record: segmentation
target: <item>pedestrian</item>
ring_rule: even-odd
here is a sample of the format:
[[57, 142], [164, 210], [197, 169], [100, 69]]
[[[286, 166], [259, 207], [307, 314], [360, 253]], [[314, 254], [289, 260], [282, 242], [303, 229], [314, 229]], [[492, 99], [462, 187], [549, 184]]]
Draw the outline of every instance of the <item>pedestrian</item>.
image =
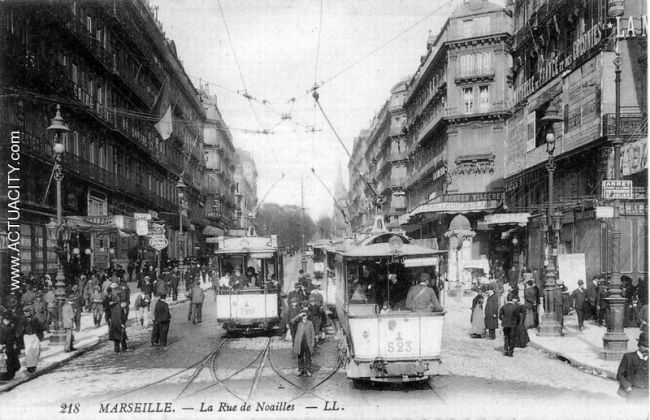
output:
[[115, 353], [119, 353], [121, 347], [121, 351], [126, 352], [127, 350], [127, 336], [126, 331], [127, 313], [126, 309], [128, 305], [125, 302], [121, 302], [113, 306], [111, 310], [111, 316], [109, 326], [109, 339], [114, 342], [114, 349]]
[[128, 319], [131, 298], [130, 300], [130, 290], [126, 282], [122, 280], [122, 283], [119, 289], [118, 295], [120, 300], [120, 303], [125, 303], [126, 305], [125, 310], [127, 318]]
[[406, 309], [411, 310], [414, 312], [441, 312], [443, 309], [438, 300], [434, 291], [428, 286], [430, 279], [429, 273], [424, 272], [420, 273], [419, 284], [412, 286], [408, 293], [405, 305]]
[[597, 294], [597, 322], [599, 326], [603, 326], [603, 322], [607, 322], [608, 313], [607, 315], [609, 305], [607, 300], [608, 294], [607, 285], [605, 280], [601, 279], [598, 283]]
[[56, 297], [52, 286], [48, 286], [48, 290], [43, 297], [43, 302], [45, 302], [47, 308], [48, 314], [47, 324], [49, 329], [50, 325], [54, 324], [56, 330], [57, 326], [58, 322], [58, 313], [56, 309]]
[[110, 323], [111, 315], [112, 308], [116, 305], [118, 305], [120, 301], [118, 294], [118, 283], [111, 283], [111, 286], [107, 289], [108, 291], [104, 300], [104, 308], [105, 320], [108, 325]]
[[491, 287], [487, 292], [488, 297], [485, 304], [485, 326], [488, 331], [488, 339], [492, 340], [496, 338], [495, 332], [498, 327], [498, 319], [499, 307], [498, 298]]
[[321, 314], [321, 308], [318, 304], [315, 296], [312, 293], [309, 297], [307, 309], [309, 319], [312, 323], [314, 328], [314, 332], [319, 335], [320, 332], [322, 319]]
[[63, 306], [61, 310], [62, 321], [62, 325], [65, 331], [65, 341], [64, 352], [71, 352], [77, 350], [74, 347], [74, 337], [73, 333], [75, 312], [74, 305], [75, 300], [74, 296], [69, 296], [66, 302]]
[[167, 276], [165, 273], [165, 277], [161, 276], [155, 283], [154, 289], [157, 296], [161, 296], [163, 295], [168, 296], [169, 292], [169, 288], [165, 279]]
[[291, 333], [292, 342], [295, 343], [296, 334], [297, 328], [297, 324], [300, 318], [300, 314], [302, 311], [302, 307], [295, 298], [289, 298], [290, 305], [285, 312], [284, 321], [286, 327]]
[[619, 383], [619, 388], [618, 393], [629, 401], [638, 402], [642, 402], [647, 405], [648, 395], [648, 377], [649, 373], [648, 366], [648, 336], [647, 332], [643, 332], [639, 335], [638, 342], [638, 350], [635, 352], [631, 352], [624, 354], [617, 371], [617, 379]]
[[176, 302], [178, 298], [178, 290], [180, 279], [180, 275], [177, 267], [174, 267], [170, 276], [170, 287], [172, 295], [172, 302]]
[[47, 306], [43, 300], [43, 294], [39, 291], [36, 296], [35, 302], [32, 306], [32, 313], [34, 317], [38, 320], [45, 331], [49, 332], [49, 328], [48, 313]]
[[83, 303], [83, 297], [80, 290], [78, 285], [74, 285], [72, 288], [74, 302], [75, 318], [74, 316], [75, 331], [78, 332], [80, 331], [81, 323], [81, 319]]
[[514, 302], [519, 312], [518, 313], [519, 319], [516, 327], [514, 347], [525, 348], [530, 341], [530, 339], [527, 330], [526, 322], [527, 310], [525, 305], [520, 304], [518, 296], [514, 296]]
[[584, 282], [581, 278], [578, 282], [578, 288], [572, 291], [571, 295], [571, 299], [572, 305], [576, 312], [578, 320], [578, 327], [580, 331], [584, 330], [584, 322], [587, 304], [587, 293], [584, 287]]
[[537, 328], [539, 324], [538, 313], [539, 292], [532, 278], [532, 274], [530, 272], [531, 278], [527, 280], [526, 287], [524, 291], [524, 304], [526, 311], [525, 319], [525, 323], [527, 328]]
[[200, 280], [197, 279], [195, 285], [192, 289], [190, 298], [191, 302], [193, 316], [192, 320], [194, 324], [202, 322], [202, 306], [205, 296], [203, 289], [202, 289]]
[[519, 322], [519, 309], [515, 304], [515, 295], [511, 291], [506, 298], [506, 304], [500, 308], [498, 317], [502, 324], [504, 339], [504, 355], [506, 356], [513, 357], [516, 334], [516, 329]]
[[296, 331], [296, 338], [294, 339], [293, 346], [294, 353], [298, 354], [298, 369], [297, 376], [311, 376], [312, 363], [311, 358], [313, 353], [315, 342], [315, 337], [314, 326], [308, 318], [308, 314], [306, 310], [302, 310], [300, 314], [300, 320], [298, 323]]
[[154, 319], [151, 342], [153, 346], [161, 345], [162, 347], [166, 347], [167, 343], [167, 339], [171, 317], [168, 304], [165, 300], [166, 296], [161, 296], [154, 306]]
[[587, 294], [586, 303], [586, 308], [585, 319], [589, 319], [597, 321], [598, 317], [597, 304], [597, 299], [598, 279], [595, 275], [592, 279], [591, 283], [588, 282], [586, 290], [586, 296]]
[[484, 300], [483, 295], [479, 293], [472, 301], [471, 319], [471, 323], [470, 338], [482, 338], [485, 333], [485, 318], [483, 310], [483, 306]]
[[19, 351], [17, 351], [15, 343], [16, 341], [14, 321], [14, 315], [8, 310], [2, 314], [2, 322], [0, 325], [0, 381], [7, 381], [13, 379], [16, 371], [20, 370], [21, 365], [19, 359]]
[[154, 288], [153, 287], [150, 276], [144, 276], [143, 280], [143, 284], [141, 289], [145, 294], [151, 303]]
[[136, 316], [140, 323], [140, 327], [144, 327], [144, 320], [145, 310], [149, 307], [150, 303], [145, 293], [146, 292], [141, 291], [139, 295], [136, 298], [134, 304], [134, 309], [136, 313]]
[[101, 286], [97, 285], [94, 288], [91, 298], [91, 308], [93, 315], [93, 320], [96, 327], [100, 327], [103, 310], [105, 295], [101, 290]]
[[31, 284], [27, 284], [26, 287], [26, 291], [21, 297], [21, 307], [30, 306], [34, 303], [36, 296], [36, 295]]
[[32, 307], [26, 306], [23, 310], [25, 318], [24, 323], [23, 338], [25, 349], [25, 364], [28, 372], [33, 373], [36, 369], [41, 350], [40, 343], [44, 338], [42, 323], [32, 314]]

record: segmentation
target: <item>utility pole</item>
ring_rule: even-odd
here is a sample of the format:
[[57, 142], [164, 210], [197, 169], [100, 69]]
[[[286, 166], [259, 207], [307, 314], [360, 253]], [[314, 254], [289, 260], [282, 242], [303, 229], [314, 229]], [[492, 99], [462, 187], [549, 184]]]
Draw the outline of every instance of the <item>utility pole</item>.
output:
[[303, 176], [301, 172], [301, 208], [300, 219], [301, 241], [301, 267], [305, 272], [307, 268], [307, 262], [305, 254], [305, 244], [304, 221], [304, 191]]

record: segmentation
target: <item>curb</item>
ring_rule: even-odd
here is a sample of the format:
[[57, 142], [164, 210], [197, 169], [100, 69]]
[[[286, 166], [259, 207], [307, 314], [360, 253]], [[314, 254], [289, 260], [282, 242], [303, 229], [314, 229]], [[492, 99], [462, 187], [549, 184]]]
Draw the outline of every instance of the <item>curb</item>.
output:
[[577, 359], [549, 349], [540, 344], [536, 343], [531, 340], [528, 344], [532, 347], [549, 355], [558, 359], [566, 361], [570, 364], [575, 367], [583, 370], [595, 376], [616, 380], [616, 372], [606, 369], [598, 368], [577, 360]]
[[[13, 379], [8, 383], [4, 385], [0, 385], [0, 394], [5, 393], [24, 383], [50, 372], [58, 368], [64, 364], [74, 359], [83, 355], [88, 352], [92, 351], [108, 341], [108, 332], [93, 338], [94, 342], [86, 344], [62, 359], [35, 371], [34, 373], [29, 373], [25, 377], [18, 379]], [[169, 307], [174, 307], [187, 302], [187, 300], [169, 303]], [[134, 319], [129, 319], [127, 326], [132, 326], [138, 320]], [[48, 358], [54, 357], [58, 352], [38, 361], [41, 363]], [[21, 370], [24, 368], [21, 365]]]

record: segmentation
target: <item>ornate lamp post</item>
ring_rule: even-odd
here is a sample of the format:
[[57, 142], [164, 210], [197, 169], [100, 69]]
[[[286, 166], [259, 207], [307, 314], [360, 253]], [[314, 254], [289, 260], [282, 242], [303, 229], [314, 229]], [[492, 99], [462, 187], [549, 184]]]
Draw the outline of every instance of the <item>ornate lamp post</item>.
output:
[[554, 212], [554, 190], [553, 186], [554, 174], [556, 167], [553, 156], [556, 142], [552, 127], [553, 123], [563, 121], [555, 108], [549, 107], [541, 121], [550, 125], [550, 132], [546, 134], [546, 149], [548, 156], [548, 160], [546, 164], [546, 168], [548, 172], [548, 204], [546, 229], [547, 233], [547, 246], [550, 251], [548, 257], [548, 262], [545, 279], [544, 298], [544, 316], [541, 320], [538, 335], [543, 336], [562, 336], [562, 330], [555, 311], [556, 303], [555, 304], [556, 284], [557, 275], [556, 266], [557, 247], [559, 240], [559, 230], [561, 227], [561, 213], [558, 214]]
[[183, 227], [183, 221], [184, 197], [185, 191], [187, 187], [182, 178], [180, 178], [176, 185], [177, 192], [179, 200], [179, 226], [178, 239], [176, 245], [176, 252], [179, 263], [182, 263], [182, 259], [184, 254]]
[[[620, 200], [616, 199], [614, 205], [613, 227], [611, 235], [611, 264], [612, 270], [609, 296], [605, 299], [608, 301], [610, 314], [606, 332], [603, 338], [603, 358], [607, 360], [620, 360], [627, 349], [628, 339], [624, 331], [624, 306], [626, 299], [621, 296], [620, 247], [621, 234], [620, 227]], [[620, 151], [623, 142], [620, 136], [620, 92], [621, 76], [620, 78], [622, 60], [617, 47], [614, 61], [615, 67], [615, 136], [611, 142], [614, 149], [614, 180], [621, 180]]]
[[54, 143], [53, 147], [54, 155], [54, 160], [53, 177], [56, 182], [56, 221], [51, 221], [47, 226], [48, 234], [57, 239], [58, 256], [57, 261], [57, 274], [55, 280], [55, 294], [57, 301], [57, 321], [53, 332], [50, 337], [50, 344], [63, 345], [65, 341], [65, 334], [61, 324], [62, 317], [61, 310], [66, 298], [65, 285], [65, 277], [61, 261], [62, 255], [62, 247], [60, 234], [63, 226], [62, 207], [62, 193], [61, 184], [63, 177], [61, 162], [61, 157], [65, 149], [64, 145], [61, 140], [62, 134], [69, 131], [61, 115], [61, 107], [57, 104], [56, 114], [47, 130], [54, 133]]

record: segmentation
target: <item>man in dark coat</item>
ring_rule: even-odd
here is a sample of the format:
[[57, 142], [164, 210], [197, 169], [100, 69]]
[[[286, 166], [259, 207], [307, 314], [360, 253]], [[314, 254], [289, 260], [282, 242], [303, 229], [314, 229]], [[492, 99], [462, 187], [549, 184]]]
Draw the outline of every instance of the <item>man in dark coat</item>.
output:
[[20, 351], [16, 349], [15, 340], [16, 342], [15, 329], [13, 322], [14, 318], [12, 313], [10, 311], [6, 311], [3, 315], [1, 324], [0, 325], [0, 352], [4, 353], [6, 360], [6, 371], [0, 374], [0, 381], [7, 381], [14, 378], [15, 374], [21, 367], [19, 359]]
[[485, 315], [485, 325], [489, 332], [488, 337], [490, 339], [496, 339], [495, 331], [498, 327], [498, 323], [499, 303], [498, 298], [493, 289], [487, 290], [488, 298], [486, 302], [484, 311]]
[[165, 296], [163, 294], [157, 302], [154, 308], [154, 319], [151, 342], [153, 346], [160, 345], [165, 348], [167, 344], [167, 338], [171, 317], [168, 305], [165, 300]]
[[588, 283], [586, 289], [586, 309], [585, 311], [586, 319], [591, 319], [596, 321], [598, 317], [597, 308], [597, 298], [598, 280], [597, 276], [594, 276], [591, 283]]
[[295, 342], [297, 326], [302, 308], [301, 304], [294, 298], [288, 298], [289, 302], [289, 307], [285, 311], [284, 316], [284, 320], [285, 326], [291, 331], [292, 342]]
[[439, 312], [443, 310], [442, 306], [439, 303], [435, 293], [428, 285], [430, 280], [430, 275], [425, 272], [420, 274], [419, 284], [412, 286], [408, 293], [405, 303], [405, 308], [414, 312]]
[[111, 310], [111, 316], [109, 326], [109, 339], [114, 342], [114, 351], [118, 354], [120, 351], [120, 347], [123, 352], [127, 351], [126, 339], [127, 341], [126, 328], [127, 314], [126, 309], [129, 305], [121, 301], [121, 303], [114, 305]]
[[619, 382], [619, 394], [629, 400], [634, 401], [642, 402], [647, 405], [648, 397], [648, 358], [649, 354], [648, 347], [648, 336], [646, 332], [642, 332], [638, 339], [638, 350], [635, 352], [625, 353], [618, 368], [617, 379]]
[[202, 322], [202, 306], [205, 296], [204, 292], [200, 285], [201, 281], [197, 279], [194, 287], [192, 288], [190, 296], [190, 304], [192, 307], [193, 320], [192, 320], [194, 324]]
[[178, 267], [174, 267], [170, 276], [170, 287], [172, 296], [172, 300], [175, 302], [178, 298], [178, 289], [180, 280], [180, 276], [179, 272]]
[[511, 357], [513, 356], [516, 333], [516, 329], [519, 322], [519, 309], [514, 302], [516, 296], [512, 291], [507, 297], [507, 302], [499, 311], [499, 318], [502, 324], [504, 336], [504, 355]]
[[308, 314], [306, 310], [303, 310], [300, 314], [300, 320], [297, 325], [296, 334], [293, 344], [294, 353], [298, 355], [298, 360], [299, 364], [297, 376], [311, 376], [312, 362], [311, 360], [315, 343], [315, 333], [313, 324], [308, 318]]
[[[298, 304], [302, 305], [304, 301], [305, 301], [309, 298], [303, 290], [300, 282], [296, 282], [294, 285], [294, 290], [288, 293], [288, 301], [291, 302], [291, 300], [295, 300]], [[232, 280], [231, 283], [232, 285]]]
[[584, 330], [584, 320], [585, 318], [587, 294], [584, 288], [584, 280], [578, 280], [578, 287], [571, 293], [571, 297], [572, 305], [575, 309], [577, 314], [579, 330]]

